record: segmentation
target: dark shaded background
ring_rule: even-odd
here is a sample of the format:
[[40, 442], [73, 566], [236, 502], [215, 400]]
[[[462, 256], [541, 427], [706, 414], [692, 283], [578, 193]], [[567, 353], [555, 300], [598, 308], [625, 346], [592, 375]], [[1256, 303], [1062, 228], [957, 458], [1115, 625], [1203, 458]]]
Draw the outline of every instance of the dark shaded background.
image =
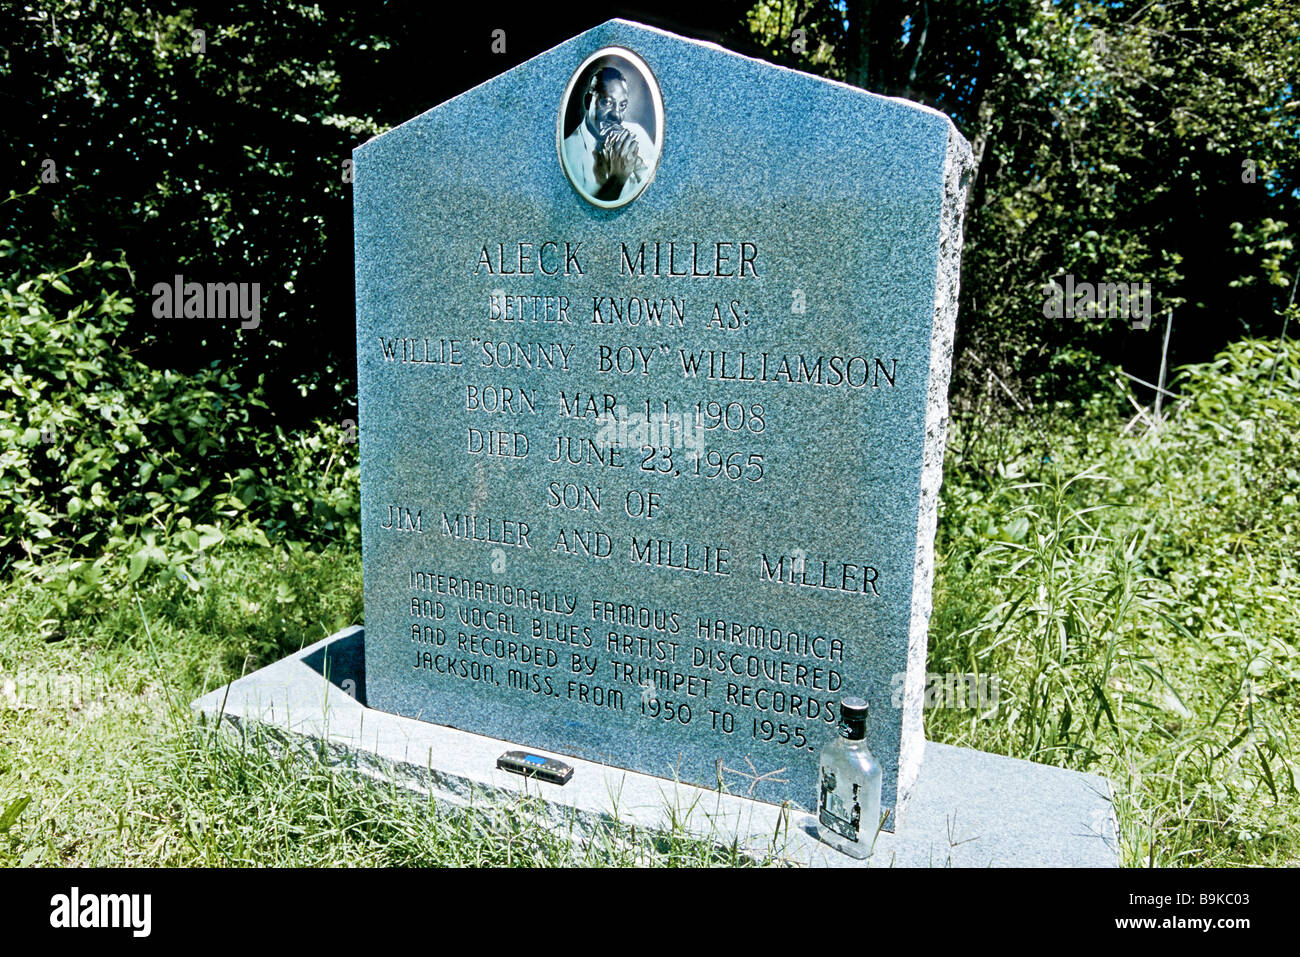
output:
[[[826, 3], [790, 2], [751, 25], [751, 2], [586, 3], [454, 8], [407, 0], [372, 5], [271, 3], [75, 4], [41, 0], [0, 10], [0, 167], [11, 190], [22, 193], [39, 181], [43, 159], [55, 159], [61, 180], [0, 206], [10, 274], [122, 256], [133, 272], [136, 311], [131, 348], [153, 365], [189, 371], [218, 364], [265, 393], [269, 419], [288, 428], [322, 416], [339, 422], [354, 409], [355, 373], [350, 189], [340, 174], [353, 146], [615, 15], [933, 105], [951, 115], [982, 161], [968, 209], [955, 388], [956, 409], [982, 395], [1005, 404], [1084, 397], [1098, 388], [1097, 369], [1113, 361], [1150, 378], [1159, 364], [1159, 330], [1138, 333], [1122, 321], [1053, 324], [1042, 319], [1041, 283], [1069, 272], [1082, 282], [1155, 280], [1155, 310], [1178, 306], [1171, 363], [1201, 361], [1243, 334], [1277, 335], [1285, 293], [1276, 274], [1296, 269], [1295, 252], [1274, 247], [1295, 235], [1299, 154], [1293, 89], [1271, 89], [1253, 75], [1273, 57], [1295, 57], [1286, 4], [1184, 1], [1168, 26], [1142, 5], [1086, 4], [1069, 16], [1029, 1], [850, 0], [841, 11]], [[154, 319], [150, 289], [180, 272], [188, 281], [260, 282], [262, 327], [240, 333], [237, 324]], [[1252, 156], [1274, 176], [1270, 185], [1240, 183], [1242, 158]], [[788, 38], [797, 25], [808, 33], [808, 50], [796, 51]], [[203, 54], [190, 50], [192, 28], [207, 33]], [[496, 29], [505, 30], [506, 52], [491, 52]], [[1100, 73], [1079, 72], [1093, 50]], [[1235, 221], [1253, 235], [1233, 241]], [[1261, 234], [1270, 218], [1283, 225]]]

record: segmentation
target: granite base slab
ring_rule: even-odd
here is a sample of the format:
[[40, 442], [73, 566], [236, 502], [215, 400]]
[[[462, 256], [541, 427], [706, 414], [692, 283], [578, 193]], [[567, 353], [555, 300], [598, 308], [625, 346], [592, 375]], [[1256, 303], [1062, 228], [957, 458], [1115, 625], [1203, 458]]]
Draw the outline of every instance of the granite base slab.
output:
[[670, 818], [682, 823], [686, 831], [729, 847], [735, 843], [750, 855], [812, 866], [859, 866], [972, 867], [1017, 866], [1118, 867], [1117, 830], [1109, 783], [1099, 776], [931, 742], [926, 745], [919, 780], [894, 833], [880, 832], [871, 861], [857, 861], [817, 841], [814, 816], [803, 809], [781, 807], [564, 755], [554, 754], [576, 769], [565, 786], [531, 780], [497, 769], [496, 758], [520, 744], [373, 710], [365, 705], [364, 630], [357, 626], [339, 632], [284, 659], [198, 698], [191, 707], [211, 719], [219, 715], [236, 724], [254, 722], [325, 744], [321, 752], [337, 766], [397, 782], [447, 806], [460, 806], [525, 793], [539, 797], [540, 825], [562, 824], [581, 839], [612, 818], [650, 830], [667, 830]]

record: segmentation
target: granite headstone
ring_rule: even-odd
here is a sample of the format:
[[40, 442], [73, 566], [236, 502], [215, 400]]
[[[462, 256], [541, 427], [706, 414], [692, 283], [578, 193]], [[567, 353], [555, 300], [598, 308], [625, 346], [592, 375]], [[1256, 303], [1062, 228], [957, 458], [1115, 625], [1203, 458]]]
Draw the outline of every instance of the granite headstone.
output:
[[852, 693], [870, 702], [869, 745], [885, 769], [884, 807], [904, 800], [923, 757], [922, 695], [968, 147], [943, 114], [617, 19], [591, 30], [367, 142], [353, 153], [367, 695], [369, 707], [774, 803], [814, 804], [818, 748], [833, 733], [837, 700]]

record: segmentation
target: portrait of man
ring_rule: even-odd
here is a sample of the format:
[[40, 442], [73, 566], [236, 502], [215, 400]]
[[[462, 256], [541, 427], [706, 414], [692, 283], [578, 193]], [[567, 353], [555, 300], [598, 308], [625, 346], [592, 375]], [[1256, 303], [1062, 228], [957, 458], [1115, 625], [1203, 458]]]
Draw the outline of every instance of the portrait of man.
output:
[[559, 137], [560, 161], [569, 180], [583, 198], [596, 205], [609, 208], [625, 205], [641, 193], [653, 176], [658, 163], [662, 133], [662, 103], [655, 80], [643, 63], [635, 61], [630, 51], [600, 51], [587, 60], [572, 77], [561, 111]]

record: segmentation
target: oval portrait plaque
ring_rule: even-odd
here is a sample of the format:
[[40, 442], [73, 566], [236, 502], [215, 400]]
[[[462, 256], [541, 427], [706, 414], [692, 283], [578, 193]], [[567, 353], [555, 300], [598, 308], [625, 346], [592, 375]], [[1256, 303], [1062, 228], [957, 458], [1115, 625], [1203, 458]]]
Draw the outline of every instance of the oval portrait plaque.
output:
[[664, 134], [664, 112], [660, 86], [646, 63], [632, 51], [619, 47], [605, 47], [588, 56], [570, 78], [561, 103], [557, 125], [557, 142], [560, 164], [573, 187], [583, 199], [601, 208], [618, 208], [637, 198], [652, 180], [658, 166]]

